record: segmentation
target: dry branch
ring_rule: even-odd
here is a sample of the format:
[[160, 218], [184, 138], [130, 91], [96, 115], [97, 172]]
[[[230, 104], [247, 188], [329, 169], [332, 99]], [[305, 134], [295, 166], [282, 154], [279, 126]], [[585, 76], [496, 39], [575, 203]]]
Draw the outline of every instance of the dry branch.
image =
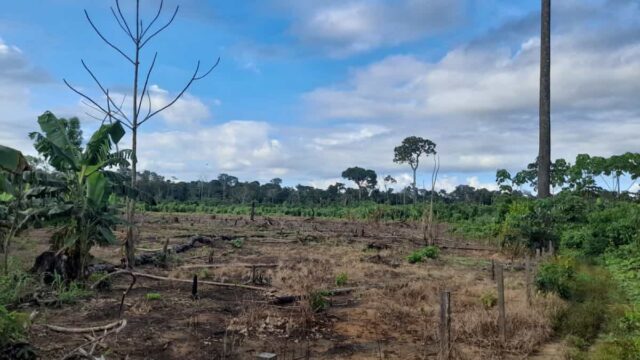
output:
[[[192, 284], [192, 280], [178, 279], [137, 272], [132, 272], [124, 270], [123, 271], [119, 271], [109, 274], [105, 277], [126, 273], [134, 275], [137, 277], [145, 278], [163, 281], [176, 282], [187, 283]], [[224, 287], [231, 288], [239, 288], [257, 291], [270, 291], [274, 289], [261, 287], [239, 284], [227, 283], [208, 281], [199, 281], [199, 284]]]
[[49, 329], [57, 332], [64, 333], [70, 333], [74, 334], [85, 333], [91, 333], [99, 331], [109, 330], [118, 327], [124, 323], [126, 326], [126, 320], [123, 319], [109, 324], [87, 328], [65, 327], [53, 325], [45, 324], [44, 326]]
[[[73, 357], [76, 352], [81, 352], [85, 346], [98, 344], [99, 343], [108, 336], [112, 334], [116, 334], [126, 327], [127, 323], [127, 319], [122, 319], [114, 324], [121, 324], [112, 331], [110, 332], [106, 330], [104, 334], [95, 338], [94, 338], [87, 342], [77, 347], [70, 352], [68, 354], [61, 358], [61, 360], [65, 360]], [[92, 346], [91, 354], [95, 348], [95, 346]]]

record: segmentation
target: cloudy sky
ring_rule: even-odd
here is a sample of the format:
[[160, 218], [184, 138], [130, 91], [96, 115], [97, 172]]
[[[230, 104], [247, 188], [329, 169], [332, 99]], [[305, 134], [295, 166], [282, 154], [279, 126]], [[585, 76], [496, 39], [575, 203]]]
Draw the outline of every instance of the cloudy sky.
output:
[[[436, 142], [441, 159], [440, 187], [449, 190], [457, 184], [492, 187], [496, 168], [521, 169], [536, 157], [539, 59], [539, 0], [164, 0], [167, 12], [178, 3], [182, 4], [174, 25], [151, 42], [142, 54], [141, 65], [146, 68], [157, 50], [158, 62], [150, 81], [153, 107], [165, 104], [190, 76], [197, 61], [209, 66], [220, 56], [221, 63], [211, 76], [195, 84], [176, 106], [143, 126], [140, 137], [140, 167], [182, 180], [211, 179], [224, 171], [245, 180], [283, 178], [288, 185], [307, 184], [324, 187], [338, 180], [343, 169], [356, 165], [374, 169], [381, 177], [389, 173], [405, 184], [409, 181], [409, 167], [393, 164], [393, 148], [407, 135], [423, 136]], [[63, 78], [96, 97], [97, 89], [79, 61], [83, 58], [112, 93], [124, 95], [132, 91], [132, 68], [91, 30], [82, 12], [85, 7], [106, 35], [129, 52], [132, 47], [110, 13], [111, 0], [28, 0], [3, 2], [0, 17], [0, 143], [34, 153], [26, 134], [36, 128], [36, 116], [48, 109], [60, 116], [80, 116], [87, 133], [99, 124], [85, 113], [92, 113], [63, 83]], [[640, 131], [640, 2], [636, 0], [561, 0], [553, 3], [552, 58], [552, 158], [572, 158], [579, 153], [604, 155], [637, 150]], [[160, 0], [142, 0], [142, 9], [149, 20]], [[423, 168], [419, 182], [430, 178], [430, 168]], [[127, 15], [134, 0], [121, 0]]]

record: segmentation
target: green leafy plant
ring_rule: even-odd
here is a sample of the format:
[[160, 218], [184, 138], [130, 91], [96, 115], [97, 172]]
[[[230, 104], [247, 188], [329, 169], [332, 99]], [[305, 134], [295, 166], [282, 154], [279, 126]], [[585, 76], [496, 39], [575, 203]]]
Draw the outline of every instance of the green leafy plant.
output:
[[348, 279], [348, 275], [345, 273], [341, 273], [336, 276], [335, 281], [336, 286], [343, 286], [347, 283]]
[[243, 247], [244, 245], [244, 240], [242, 239], [235, 239], [230, 242], [233, 247], [238, 249]]
[[131, 152], [127, 150], [111, 151], [113, 146], [118, 143], [125, 133], [124, 129], [120, 123], [104, 124], [92, 135], [83, 151], [76, 146], [67, 133], [64, 122], [57, 118], [51, 112], [45, 112], [38, 120], [42, 133], [34, 132], [29, 135], [35, 142], [36, 148], [52, 167], [60, 173], [60, 188], [64, 195], [60, 197], [57, 206], [49, 211], [48, 215], [59, 219], [59, 227], [52, 239], [53, 250], [59, 252], [64, 251], [69, 259], [70, 267], [68, 276], [74, 280], [84, 277], [91, 247], [96, 244], [101, 245], [114, 244], [116, 240], [111, 228], [119, 221], [115, 210], [109, 204], [109, 196], [111, 192], [110, 179], [118, 178], [117, 174], [106, 170], [113, 166], [127, 166]]

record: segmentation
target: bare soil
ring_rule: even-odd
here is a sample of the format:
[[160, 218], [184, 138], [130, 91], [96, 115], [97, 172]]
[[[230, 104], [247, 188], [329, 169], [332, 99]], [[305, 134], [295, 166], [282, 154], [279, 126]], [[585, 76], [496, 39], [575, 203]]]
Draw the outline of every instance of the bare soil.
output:
[[[197, 300], [191, 298], [191, 284], [139, 278], [126, 298], [123, 316], [129, 323], [118, 335], [109, 337], [94, 351], [108, 359], [255, 359], [259, 352], [274, 352], [280, 359], [436, 359], [438, 351], [439, 293], [448, 289], [452, 294], [452, 335], [454, 346], [452, 358], [473, 359], [523, 359], [532, 353], [551, 337], [550, 314], [561, 305], [557, 299], [536, 295], [533, 306], [526, 305], [524, 273], [519, 263], [503, 257], [490, 247], [450, 239], [442, 233], [438, 242], [445, 247], [439, 258], [409, 265], [405, 257], [424, 245], [419, 224], [395, 222], [366, 222], [318, 219], [256, 217], [254, 222], [245, 217], [186, 214], [144, 214], [141, 220], [139, 248], [160, 249], [168, 238], [170, 244], [184, 243], [192, 234], [214, 238], [213, 244], [175, 255], [169, 268], [143, 266], [135, 271], [188, 280], [198, 274], [198, 280], [253, 284], [269, 290], [263, 291], [200, 285]], [[88, 340], [81, 334], [63, 334], [47, 329], [43, 324], [80, 327], [103, 325], [117, 320], [122, 292], [129, 286], [130, 277], [114, 277], [111, 289], [97, 292], [91, 298], [60, 307], [42, 307], [30, 331], [30, 340], [44, 359], [58, 359]], [[496, 308], [490, 300], [496, 292], [491, 276], [491, 259], [508, 263], [505, 279], [508, 338], [504, 345], [499, 341]], [[33, 259], [36, 250], [45, 249], [48, 232], [39, 230], [30, 234], [17, 253], [26, 259]], [[93, 249], [97, 262], [120, 263], [121, 249], [117, 246]], [[273, 297], [279, 295], [303, 295], [302, 299], [291, 304], [273, 305]], [[356, 286], [355, 292], [328, 297], [325, 290]], [[318, 292], [325, 310], [314, 312], [310, 301]], [[277, 264], [275, 268], [253, 269], [238, 264]], [[211, 259], [216, 268], [182, 268], [186, 265], [207, 264]], [[336, 284], [336, 276], [346, 274], [346, 283]], [[150, 292], [159, 294], [159, 299], [148, 299]]]

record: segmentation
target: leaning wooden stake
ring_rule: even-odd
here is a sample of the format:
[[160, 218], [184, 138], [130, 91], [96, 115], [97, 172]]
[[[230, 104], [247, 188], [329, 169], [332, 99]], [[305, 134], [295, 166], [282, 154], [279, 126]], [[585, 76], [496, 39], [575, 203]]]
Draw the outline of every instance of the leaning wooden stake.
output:
[[503, 345], [506, 343], [506, 321], [505, 306], [504, 289], [503, 266], [502, 264], [496, 264], [496, 276], [498, 295], [498, 303], [499, 317], [498, 321], [499, 323], [499, 327], [500, 339]]
[[448, 291], [441, 292], [440, 313], [440, 360], [449, 360], [451, 353], [451, 319], [450, 296], [450, 292]]

